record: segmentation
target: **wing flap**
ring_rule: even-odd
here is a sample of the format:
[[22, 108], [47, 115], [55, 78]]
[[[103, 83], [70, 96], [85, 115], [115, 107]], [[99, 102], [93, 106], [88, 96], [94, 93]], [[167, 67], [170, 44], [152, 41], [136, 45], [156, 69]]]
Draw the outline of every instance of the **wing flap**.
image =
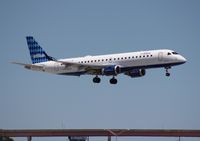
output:
[[103, 64], [99, 65], [95, 64], [82, 64], [75, 62], [62, 61], [56, 60], [55, 62], [61, 63], [62, 64], [66, 66], [66, 67], [73, 66], [82, 68], [87, 69], [100, 69], [107, 66], [111, 66], [109, 65]]
[[111, 65], [109, 64], [110, 65], [106, 64], [100, 64], [102, 65], [93, 64], [82, 64], [75, 62], [71, 62], [65, 61], [57, 60], [54, 62], [62, 63], [60, 64], [67, 66], [65, 67], [69, 67], [71, 66], [76, 67], [80, 70], [83, 69], [87, 71], [87, 73], [91, 74], [95, 74], [96, 75], [101, 74], [102, 67], [103, 68]]

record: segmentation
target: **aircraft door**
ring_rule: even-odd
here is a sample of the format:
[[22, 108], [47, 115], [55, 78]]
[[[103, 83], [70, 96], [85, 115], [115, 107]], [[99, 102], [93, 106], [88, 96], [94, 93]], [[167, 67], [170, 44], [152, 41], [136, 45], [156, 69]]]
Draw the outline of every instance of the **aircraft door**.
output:
[[57, 62], [55, 62], [54, 65], [54, 71], [57, 72], [59, 71], [59, 66]]
[[159, 52], [158, 55], [158, 61], [163, 61], [163, 52]]

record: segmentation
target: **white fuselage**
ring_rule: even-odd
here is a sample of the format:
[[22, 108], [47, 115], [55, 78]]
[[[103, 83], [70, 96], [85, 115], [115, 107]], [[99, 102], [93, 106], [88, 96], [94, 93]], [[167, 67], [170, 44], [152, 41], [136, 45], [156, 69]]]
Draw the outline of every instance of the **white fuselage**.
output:
[[[172, 66], [181, 64], [186, 62], [186, 59], [182, 56], [171, 50], [165, 49], [161, 49], [163, 50], [153, 50], [147, 51], [131, 52], [127, 53], [111, 54], [107, 55], [89, 56], [74, 58], [62, 59], [58, 60], [59, 62], [51, 61], [33, 64], [38, 66], [42, 66], [43, 69], [35, 69], [33, 68], [32, 70], [42, 71], [51, 73], [55, 74], [76, 75], [86, 74], [90, 74], [92, 73], [87, 73], [87, 69], [85, 67], [81, 67], [81, 65], [86, 65], [91, 66], [95, 65], [96, 66], [118, 66], [122, 69], [122, 73], [128, 70], [135, 69], [144, 69], [162, 67], [170, 67]], [[72, 65], [67, 66], [67, 67], [60, 62], [67, 62], [69, 62], [78, 64], [78, 68], [77, 66], [72, 64]]]

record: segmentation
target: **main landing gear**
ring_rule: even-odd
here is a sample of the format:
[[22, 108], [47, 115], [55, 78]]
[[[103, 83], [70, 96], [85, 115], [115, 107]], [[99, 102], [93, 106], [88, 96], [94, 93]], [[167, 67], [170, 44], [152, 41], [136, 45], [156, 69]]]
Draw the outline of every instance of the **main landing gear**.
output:
[[172, 67], [165, 67], [166, 73], [165, 75], [168, 77], [170, 76], [170, 74], [168, 70], [169, 69]]
[[[110, 79], [109, 83], [110, 81], [110, 84], [117, 84], [117, 80], [114, 76]], [[93, 82], [96, 83], [100, 83], [101, 79], [97, 76], [96, 75], [93, 79]]]
[[97, 76], [93, 78], [93, 82], [96, 83], [100, 83], [101, 79]]
[[117, 79], [113, 76], [114, 77], [110, 79], [110, 84], [117, 84]]

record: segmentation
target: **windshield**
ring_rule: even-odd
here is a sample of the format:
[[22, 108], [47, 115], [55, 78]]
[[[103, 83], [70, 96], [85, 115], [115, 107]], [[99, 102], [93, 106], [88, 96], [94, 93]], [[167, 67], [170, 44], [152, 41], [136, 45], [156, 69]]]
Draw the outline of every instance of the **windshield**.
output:
[[172, 52], [172, 54], [179, 54], [176, 52]]

